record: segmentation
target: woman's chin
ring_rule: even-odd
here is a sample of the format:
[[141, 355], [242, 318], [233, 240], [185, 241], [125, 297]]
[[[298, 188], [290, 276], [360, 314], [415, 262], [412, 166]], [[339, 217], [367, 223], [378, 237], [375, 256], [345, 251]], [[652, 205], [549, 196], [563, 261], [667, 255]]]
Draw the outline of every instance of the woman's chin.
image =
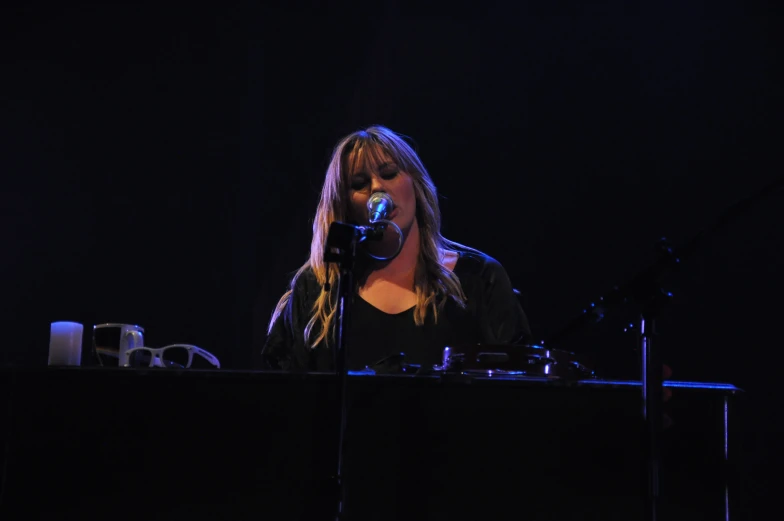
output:
[[401, 241], [405, 236], [401, 237], [401, 231], [398, 226], [393, 226], [387, 225], [384, 230], [382, 238], [375, 240], [367, 240], [362, 243], [365, 251], [374, 257], [390, 258], [396, 254]]

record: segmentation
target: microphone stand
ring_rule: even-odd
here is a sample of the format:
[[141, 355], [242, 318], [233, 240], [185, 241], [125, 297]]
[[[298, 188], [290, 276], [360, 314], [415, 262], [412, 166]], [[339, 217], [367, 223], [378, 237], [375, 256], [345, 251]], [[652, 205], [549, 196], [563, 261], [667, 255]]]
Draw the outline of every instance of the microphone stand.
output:
[[673, 295], [659, 287], [664, 279], [672, 273], [682, 258], [692, 254], [703, 239], [727, 225], [756, 203], [784, 186], [784, 175], [769, 183], [751, 195], [727, 208], [706, 232], [700, 232], [676, 252], [664, 238], [657, 244], [661, 255], [655, 263], [640, 272], [630, 281], [620, 286], [616, 286], [607, 294], [591, 304], [581, 314], [571, 321], [558, 333], [546, 341], [545, 345], [556, 345], [564, 338], [573, 334], [587, 326], [600, 321], [608, 310], [633, 302], [640, 306], [639, 326], [639, 344], [641, 356], [641, 376], [644, 426], [646, 439], [647, 485], [645, 508], [645, 521], [656, 521], [659, 503], [659, 439], [662, 428], [663, 370], [659, 344], [656, 338], [656, 320]]
[[345, 451], [345, 434], [347, 419], [347, 355], [348, 349], [347, 334], [350, 323], [354, 284], [354, 269], [357, 244], [367, 239], [380, 239], [383, 234], [383, 228], [368, 226], [357, 226], [334, 221], [329, 227], [324, 255], [324, 263], [337, 263], [340, 270], [338, 290], [337, 339], [334, 362], [337, 381], [339, 430], [336, 473], [333, 479], [336, 491], [336, 510], [335, 521], [344, 520], [345, 498], [345, 487], [343, 471], [343, 459]]

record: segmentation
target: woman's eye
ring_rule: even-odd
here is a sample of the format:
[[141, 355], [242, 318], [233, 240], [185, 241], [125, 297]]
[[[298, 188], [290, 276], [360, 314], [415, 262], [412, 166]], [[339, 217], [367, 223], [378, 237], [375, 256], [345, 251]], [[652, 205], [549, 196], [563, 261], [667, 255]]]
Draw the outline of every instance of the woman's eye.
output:
[[351, 185], [351, 189], [354, 190], [358, 191], [363, 189], [364, 188], [368, 185], [368, 180], [364, 178], [353, 179]]
[[396, 171], [393, 171], [382, 173], [382, 178], [386, 180], [388, 180], [392, 179], [398, 175], [399, 171], [395, 170]]

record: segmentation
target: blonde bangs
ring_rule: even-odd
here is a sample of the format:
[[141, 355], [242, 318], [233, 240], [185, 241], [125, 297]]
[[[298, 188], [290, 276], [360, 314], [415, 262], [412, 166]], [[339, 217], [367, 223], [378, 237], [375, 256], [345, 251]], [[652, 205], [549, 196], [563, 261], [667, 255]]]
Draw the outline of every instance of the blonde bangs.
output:
[[370, 139], [359, 140], [358, 138], [351, 147], [346, 147], [343, 160], [341, 164], [343, 187], [347, 191], [350, 184], [350, 178], [354, 175], [361, 172], [369, 173], [376, 170], [377, 166], [383, 163], [391, 161], [398, 162], [394, 154], [379, 143]]

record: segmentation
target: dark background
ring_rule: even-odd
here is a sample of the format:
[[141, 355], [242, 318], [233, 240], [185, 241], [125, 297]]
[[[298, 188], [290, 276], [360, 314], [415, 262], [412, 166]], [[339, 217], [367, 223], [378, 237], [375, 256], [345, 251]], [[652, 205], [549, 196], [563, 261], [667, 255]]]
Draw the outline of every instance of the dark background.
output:
[[[551, 336], [589, 302], [653, 262], [659, 236], [681, 245], [714, 222], [724, 209], [781, 176], [781, 95], [775, 39], [782, 15], [766, 5], [746, 2], [659, 1], [642, 6], [619, 2], [461, 2], [430, 4], [390, 0], [374, 3], [226, 3], [207, 7], [169, 2], [21, 2], [1, 8], [0, 205], [0, 303], [4, 365], [46, 365], [50, 321], [125, 322], [143, 324], [149, 345], [192, 342], [216, 354], [225, 368], [254, 368], [268, 318], [291, 275], [307, 258], [315, 205], [330, 151], [340, 136], [377, 122], [411, 137], [440, 191], [446, 236], [497, 257], [519, 289], [537, 338]], [[743, 456], [745, 515], [758, 510], [779, 481], [781, 336], [784, 193], [779, 190], [709, 237], [666, 283], [676, 297], [659, 324], [663, 352], [677, 379], [730, 382], [744, 389], [742, 438], [730, 446]], [[628, 308], [562, 347], [593, 353], [606, 361], [627, 357], [637, 340], [620, 329], [634, 311]]]

